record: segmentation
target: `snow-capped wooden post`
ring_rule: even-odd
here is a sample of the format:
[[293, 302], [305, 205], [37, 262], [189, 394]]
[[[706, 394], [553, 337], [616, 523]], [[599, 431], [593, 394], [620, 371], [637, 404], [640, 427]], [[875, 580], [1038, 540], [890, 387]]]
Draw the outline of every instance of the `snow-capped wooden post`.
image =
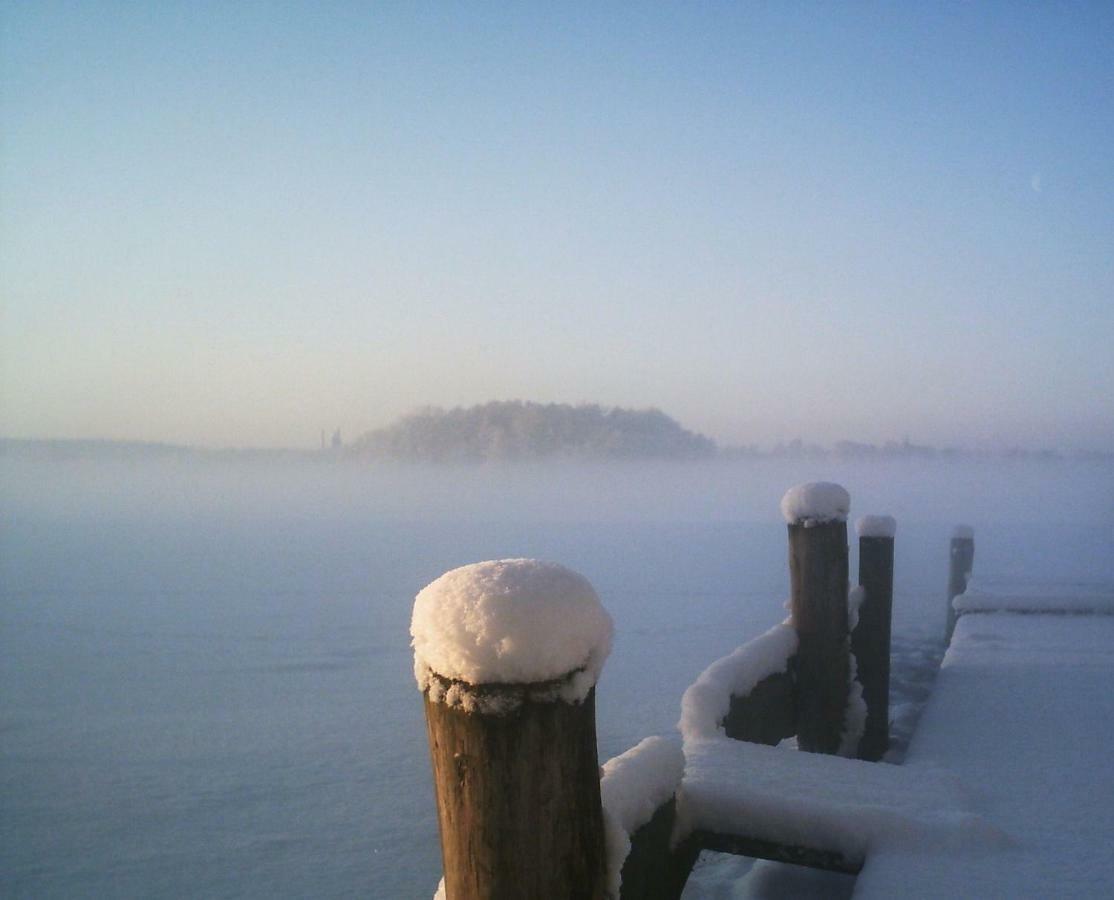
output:
[[950, 642], [957, 618], [953, 605], [954, 598], [966, 591], [968, 580], [973, 570], [974, 552], [974, 533], [971, 527], [964, 525], [955, 526], [950, 543], [950, 558], [948, 588], [946, 642]]
[[849, 684], [848, 615], [848, 550], [846, 520], [850, 504], [849, 494], [839, 485], [819, 481], [791, 488], [781, 500], [781, 510], [788, 526], [792, 624], [797, 631], [799, 642], [796, 658], [798, 744], [802, 750], [835, 754], [841, 747]]
[[594, 713], [594, 685], [611, 646], [612, 624], [588, 581], [562, 566], [530, 560], [504, 560], [476, 564], [449, 571], [417, 594], [411, 626], [417, 683], [423, 692], [437, 803], [447, 900], [559, 897], [604, 898], [606, 889], [606, 860]]
[[862, 594], [851, 636], [851, 649], [856, 661], [857, 674], [867, 711], [863, 734], [859, 744], [858, 755], [861, 759], [876, 761], [881, 760], [889, 745], [889, 695], [895, 520], [889, 516], [864, 516], [857, 520], [856, 529], [859, 539], [859, 564], [858, 579]]

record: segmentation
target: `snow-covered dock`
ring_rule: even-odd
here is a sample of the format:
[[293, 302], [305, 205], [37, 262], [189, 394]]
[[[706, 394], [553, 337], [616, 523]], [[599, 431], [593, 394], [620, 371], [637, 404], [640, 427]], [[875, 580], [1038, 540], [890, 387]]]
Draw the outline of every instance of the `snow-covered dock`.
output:
[[882, 762], [888, 742], [888, 699], [894, 524], [888, 516], [859, 520], [859, 587], [849, 591], [846, 521], [850, 497], [837, 485], [819, 483], [791, 488], [781, 506], [789, 528], [790, 618], [711, 664], [684, 694], [677, 735], [648, 738], [598, 769], [594, 731], [594, 684], [611, 644], [611, 623], [587, 581], [559, 566], [524, 559], [483, 563], [450, 572], [418, 595], [412, 627], [416, 675], [425, 697], [449, 900], [567, 895], [616, 900], [678, 900], [700, 851], [713, 850], [853, 874], [855, 897], [1104, 897], [1114, 881], [1114, 767], [1108, 759], [1114, 729], [1114, 585], [973, 583], [974, 534], [964, 526], [952, 535], [948, 599], [950, 643], [934, 690], [901, 765]]
[[704, 848], [790, 860], [792, 847], [804, 864], [858, 873], [855, 898], [1094, 897], [1107, 895], [1114, 880], [1114, 857], [1108, 851], [1114, 832], [1114, 765], [1108, 755], [1114, 729], [1114, 588], [1092, 584], [974, 584], [953, 602], [960, 616], [934, 691], [901, 766], [798, 753], [720, 737], [687, 736], [684, 744], [685, 772], [679, 791], [683, 824]]
[[[855, 897], [1090, 897], [1109, 896], [1114, 879], [1114, 763], [1110, 755], [1114, 724], [1114, 614], [1114, 593], [1094, 586], [1075, 591], [1070, 585], [1041, 585], [1029, 589], [983, 590], [956, 599], [958, 610], [1011, 610], [961, 614], [934, 690], [911, 743], [904, 768], [948, 769], [963, 784], [973, 810], [1008, 839], [1003, 845], [974, 839], [951, 846], [879, 846], [869, 853], [856, 886]], [[1090, 614], [1063, 615], [1064, 607], [1090, 610]], [[1048, 596], [1056, 599], [1053, 613], [1041, 611]]]
[[1114, 857], [1108, 851], [1114, 832], [1114, 766], [1108, 753], [1114, 728], [1114, 588], [1092, 584], [974, 584], [953, 603], [960, 615], [935, 688], [901, 767], [805, 754], [724, 739], [686, 739], [681, 801], [687, 827], [704, 834], [701, 845], [738, 852], [762, 844], [806, 848], [810, 864], [860, 872], [853, 896], [867, 898], [1033, 897], [1087, 898], [1107, 895], [1114, 880]]

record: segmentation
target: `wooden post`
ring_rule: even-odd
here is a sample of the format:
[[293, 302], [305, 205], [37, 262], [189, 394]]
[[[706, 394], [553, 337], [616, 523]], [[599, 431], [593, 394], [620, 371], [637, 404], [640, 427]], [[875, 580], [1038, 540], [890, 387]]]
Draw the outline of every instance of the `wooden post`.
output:
[[851, 648], [856, 660], [858, 677], [867, 709], [867, 716], [858, 754], [861, 759], [875, 761], [881, 760], [889, 746], [889, 695], [894, 549], [894, 522], [891, 517], [872, 517], [861, 518], [857, 524], [859, 539], [859, 585], [863, 588], [864, 596], [858, 612], [858, 623], [851, 636]]
[[446, 900], [534, 900], [551, 897], [602, 900], [607, 888], [606, 856], [595, 721], [595, 683], [611, 645], [613, 626], [590, 584], [581, 576], [557, 564], [525, 559], [480, 562], [447, 572], [417, 594], [411, 623], [416, 677], [423, 693], [437, 805]]
[[810, 524], [800, 521], [788, 525], [792, 621], [798, 633], [799, 645], [796, 661], [798, 694], [797, 713], [797, 734], [800, 750], [836, 754], [840, 745], [848, 692], [849, 663], [848, 654], [848, 551], [846, 522], [841, 519]]
[[508, 687], [482, 686], [486, 698], [502, 703], [501, 690], [519, 707], [509, 714], [470, 712], [424, 696], [438, 810], [447, 900], [534, 900], [541, 897], [604, 898], [606, 865], [594, 711], [594, 687], [585, 700], [575, 705], [558, 699], [540, 703]]
[[967, 526], [956, 526], [950, 544], [950, 560], [948, 586], [946, 642], [950, 642], [955, 626], [957, 617], [952, 604], [955, 597], [965, 592], [973, 568], [974, 554], [974, 543], [973, 530]]

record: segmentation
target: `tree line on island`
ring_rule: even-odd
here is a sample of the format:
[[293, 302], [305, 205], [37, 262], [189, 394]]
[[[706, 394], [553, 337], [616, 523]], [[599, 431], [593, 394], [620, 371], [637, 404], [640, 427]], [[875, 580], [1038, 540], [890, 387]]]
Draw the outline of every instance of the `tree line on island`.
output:
[[495, 401], [480, 405], [454, 409], [426, 408], [405, 416], [389, 426], [366, 433], [344, 449], [345, 455], [368, 458], [442, 462], [548, 459], [553, 457], [605, 459], [697, 459], [715, 456], [718, 448], [710, 438], [683, 428], [676, 420], [657, 409], [635, 410], [589, 404], [577, 405], [515, 401]]

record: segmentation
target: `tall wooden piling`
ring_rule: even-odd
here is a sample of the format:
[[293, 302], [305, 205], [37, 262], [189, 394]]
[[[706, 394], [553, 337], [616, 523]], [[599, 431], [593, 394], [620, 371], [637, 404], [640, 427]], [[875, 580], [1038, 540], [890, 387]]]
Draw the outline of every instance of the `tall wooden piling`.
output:
[[411, 623], [417, 679], [423, 695], [437, 804], [446, 900], [534, 900], [551, 897], [602, 900], [608, 883], [595, 721], [594, 685], [611, 646], [612, 622], [585, 578], [557, 564], [515, 558], [478, 563], [450, 571], [418, 593]]
[[950, 542], [950, 556], [947, 601], [946, 641], [950, 642], [957, 618], [953, 605], [955, 597], [965, 593], [970, 575], [973, 570], [974, 552], [974, 541], [973, 530], [967, 526], [956, 526]]
[[[782, 510], [788, 523], [788, 532], [792, 622], [797, 631], [799, 641], [796, 663], [797, 691], [797, 735], [800, 749], [813, 752], [836, 753], [840, 747], [849, 685], [848, 631], [848, 553], [846, 515], [849, 502], [845, 491], [835, 485], [805, 485], [791, 490], [782, 501]], [[830, 492], [831, 488], [841, 493], [845, 501], [839, 511], [821, 516], [813, 515], [809, 503], [817, 488]]]
[[889, 746], [889, 695], [894, 554], [894, 522], [892, 518], [870, 516], [859, 520], [856, 527], [859, 537], [859, 559], [858, 580], [864, 594], [858, 613], [858, 622], [851, 635], [851, 648], [856, 660], [857, 672], [867, 710], [867, 717], [858, 752], [859, 759], [874, 761], [881, 760]]
[[[535, 900], [540, 897], [601, 898], [605, 896], [606, 866], [595, 725], [594, 690], [579, 705], [557, 700], [541, 702], [527, 698], [509, 715], [473, 712], [424, 696], [438, 813], [447, 900]], [[496, 698], [500, 688], [484, 687], [487, 699]]]

